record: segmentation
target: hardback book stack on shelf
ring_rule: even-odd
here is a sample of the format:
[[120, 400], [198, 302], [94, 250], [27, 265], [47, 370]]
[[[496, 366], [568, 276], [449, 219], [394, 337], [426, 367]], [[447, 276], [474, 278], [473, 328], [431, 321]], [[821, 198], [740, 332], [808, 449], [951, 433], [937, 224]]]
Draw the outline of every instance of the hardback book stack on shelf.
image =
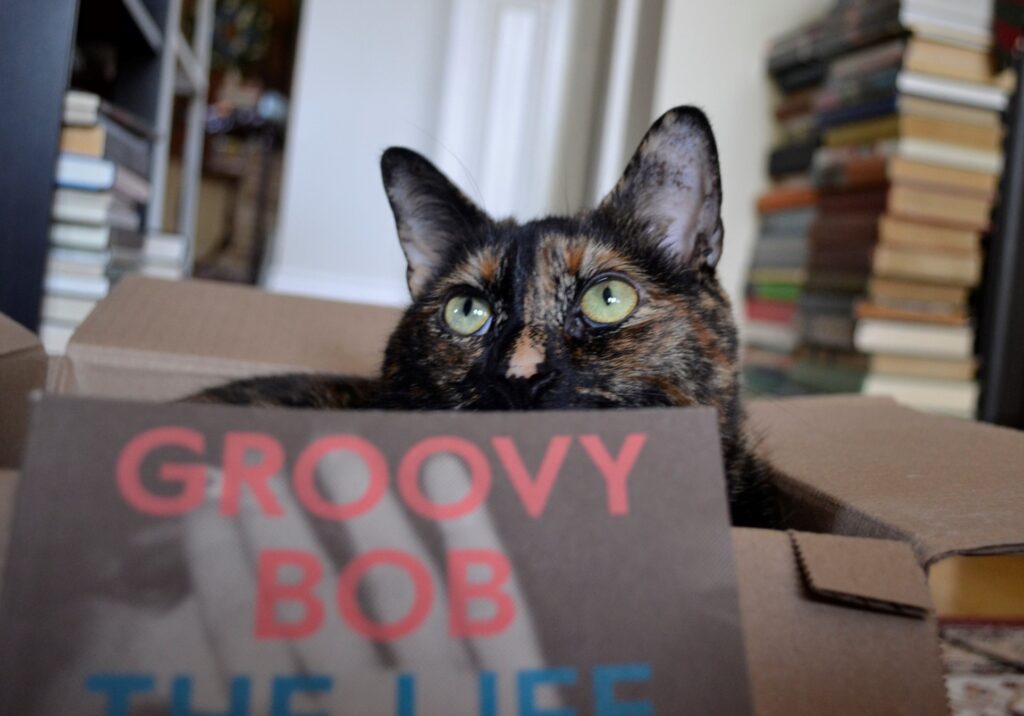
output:
[[112, 283], [126, 272], [140, 272], [168, 278], [181, 278], [187, 244], [181, 236], [145, 235], [144, 214], [150, 195], [151, 130], [141, 120], [92, 93], [72, 90], [66, 94], [54, 197], [40, 331], [42, 340], [49, 354], [61, 354], [75, 328], [84, 320], [99, 299], [107, 294]]
[[[792, 393], [810, 390], [800, 379], [816, 367], [822, 338], [827, 346], [835, 345], [834, 335], [848, 325], [850, 297], [846, 300], [845, 316], [832, 310], [811, 314], [805, 309], [822, 304], [822, 288], [830, 288], [837, 278], [834, 271], [815, 269], [823, 260], [813, 238], [820, 219], [822, 197], [813, 173], [814, 159], [820, 149], [822, 130], [819, 120], [819, 109], [830, 57], [899, 33], [898, 13], [886, 3], [842, 2], [828, 16], [799, 28], [778, 39], [772, 46], [768, 69], [782, 95], [775, 111], [779, 136], [767, 162], [772, 185], [758, 200], [761, 228], [747, 287], [744, 369], [747, 387], [757, 393]], [[771, 264], [772, 245], [783, 235], [793, 249], [785, 267]], [[825, 296], [824, 309], [834, 309], [835, 297]]]
[[799, 313], [801, 347], [787, 375], [794, 382], [814, 391], [852, 391], [891, 396], [914, 407], [967, 417], [975, 413], [978, 390], [969, 299], [981, 276], [983, 234], [988, 230], [1002, 164], [1002, 111], [1006, 105], [1009, 83], [995, 74], [990, 63], [991, 8], [987, 0], [905, 0], [901, 2], [841, 2], [818, 27], [845, 19], [875, 17], [871, 31], [846, 33], [846, 45], [833, 41], [806, 44], [801, 66], [816, 66], [823, 82], [816, 99], [817, 126], [822, 138], [813, 160], [813, 182], [819, 194], [818, 214], [810, 229], [806, 280]]
[[47, 351], [52, 354], [62, 353], [71, 334], [98, 301], [108, 293], [112, 277], [135, 267], [143, 239], [143, 211], [149, 196], [148, 177], [151, 147], [146, 128], [139, 121], [90, 93], [71, 90], [66, 94], [56, 180], [40, 334]]
[[819, 141], [815, 109], [817, 87], [813, 78], [797, 77], [784, 87], [774, 111], [778, 129], [774, 147], [768, 159], [768, 171], [773, 184], [757, 199], [760, 227], [746, 290], [744, 335], [744, 378], [747, 389], [756, 394], [792, 392], [788, 389], [788, 375], [798, 343], [797, 316], [798, 303], [806, 277], [807, 241], [809, 228], [816, 215], [817, 194], [811, 182], [812, 160]]
[[777, 175], [777, 183], [759, 198], [760, 232], [752, 261], [745, 299], [746, 319], [744, 331], [744, 376], [748, 389], [756, 393], [788, 393], [788, 373], [792, 366], [794, 352], [798, 344], [797, 316], [798, 304], [805, 280], [808, 229], [815, 216], [816, 194], [804, 175]]

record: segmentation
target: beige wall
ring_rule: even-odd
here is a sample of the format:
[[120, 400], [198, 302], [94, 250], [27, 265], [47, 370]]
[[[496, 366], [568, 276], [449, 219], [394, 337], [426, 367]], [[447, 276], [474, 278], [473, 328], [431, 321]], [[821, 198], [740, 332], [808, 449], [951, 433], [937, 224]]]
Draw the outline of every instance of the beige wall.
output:
[[768, 40], [832, 6], [832, 0], [666, 0], [654, 101], [654, 116], [679, 104], [695, 104], [707, 111], [716, 133], [722, 167], [726, 245], [720, 266], [721, 280], [735, 301], [740, 298], [757, 228], [754, 204], [758, 193], [767, 185], [766, 152], [772, 141], [771, 111], [773, 91], [765, 70]]
[[471, 197], [495, 215], [529, 219], [543, 213], [576, 209], [583, 198], [600, 46], [592, 40], [600, 34], [608, 0], [376, 0], [304, 0], [291, 115], [288, 129], [280, 220], [263, 283], [272, 290], [400, 306], [408, 301], [404, 262], [380, 177], [379, 156], [389, 145], [404, 145], [423, 153], [449, 174]]

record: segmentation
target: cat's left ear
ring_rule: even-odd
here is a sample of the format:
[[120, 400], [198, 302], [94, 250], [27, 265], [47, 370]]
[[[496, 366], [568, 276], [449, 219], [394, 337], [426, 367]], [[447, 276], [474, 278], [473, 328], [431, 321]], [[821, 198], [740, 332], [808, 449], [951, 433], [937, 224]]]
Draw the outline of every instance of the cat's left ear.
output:
[[412, 297], [419, 300], [450, 248], [456, 243], [478, 235], [486, 230], [490, 222], [489, 217], [471, 201], [428, 160], [414, 151], [399, 147], [392, 147], [385, 151], [381, 159], [382, 178], [394, 215], [401, 245], [407, 259], [407, 280]]
[[702, 111], [694, 107], [685, 106], [669, 110], [654, 123], [645, 136], [617, 185], [601, 203], [598, 209], [620, 225], [641, 233], [643, 240], [650, 241], [682, 266], [713, 268], [721, 257], [724, 232], [721, 217], [722, 190], [716, 143], [708, 119]]

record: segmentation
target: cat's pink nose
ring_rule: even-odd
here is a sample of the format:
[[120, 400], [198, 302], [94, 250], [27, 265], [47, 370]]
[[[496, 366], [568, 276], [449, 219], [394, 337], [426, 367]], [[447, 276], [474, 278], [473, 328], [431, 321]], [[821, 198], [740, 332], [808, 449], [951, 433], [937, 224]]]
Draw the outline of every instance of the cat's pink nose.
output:
[[539, 367], [545, 360], [545, 354], [543, 348], [535, 344], [525, 332], [519, 336], [512, 353], [506, 373], [506, 378], [515, 378], [528, 379], [537, 374]]

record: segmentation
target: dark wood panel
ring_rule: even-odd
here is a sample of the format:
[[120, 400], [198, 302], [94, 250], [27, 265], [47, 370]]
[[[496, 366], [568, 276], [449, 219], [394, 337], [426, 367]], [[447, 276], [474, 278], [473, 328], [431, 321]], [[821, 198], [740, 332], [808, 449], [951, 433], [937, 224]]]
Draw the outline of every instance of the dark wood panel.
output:
[[37, 330], [47, 249], [54, 176], [58, 150], [63, 98], [69, 79], [78, 0], [3, 0], [0, 4], [0, 97], [4, 103], [0, 115], [0, 279], [0, 310], [32, 330]]
[[[980, 325], [982, 394], [979, 414], [982, 419], [989, 422], [1024, 429], [1024, 94], [1018, 89], [1011, 101], [1008, 118], [1005, 164], [1000, 193], [1000, 205], [996, 213], [995, 229], [987, 255]], [[1024, 54], [1016, 59], [1017, 75], [1024, 70]]]

